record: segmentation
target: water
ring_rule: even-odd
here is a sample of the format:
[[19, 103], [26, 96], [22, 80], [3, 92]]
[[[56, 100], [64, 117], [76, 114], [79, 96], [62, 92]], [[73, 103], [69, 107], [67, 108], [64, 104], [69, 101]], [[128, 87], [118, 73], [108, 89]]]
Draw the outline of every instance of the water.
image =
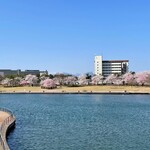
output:
[[149, 145], [150, 137], [150, 95], [66, 95], [30, 94], [22, 94], [18, 95], [12, 94], [8, 95], [4, 94], [0, 94], [0, 107], [5, 107], [13, 111], [17, 119], [16, 128], [9, 134], [8, 138], [8, 142], [10, 146], [11, 150], [150, 150], [150, 143]]

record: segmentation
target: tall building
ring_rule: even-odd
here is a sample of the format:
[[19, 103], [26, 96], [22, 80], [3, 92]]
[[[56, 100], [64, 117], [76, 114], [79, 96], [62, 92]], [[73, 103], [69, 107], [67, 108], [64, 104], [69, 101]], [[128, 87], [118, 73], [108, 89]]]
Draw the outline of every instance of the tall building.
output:
[[94, 66], [95, 68], [95, 74], [98, 75], [104, 75], [102, 76], [106, 77], [112, 74], [117, 74], [121, 75], [126, 73], [127, 71], [128, 73], [128, 66], [129, 60], [103, 60], [103, 57], [101, 56], [95, 56]]
[[94, 60], [95, 70], [95, 74], [98, 75], [102, 75], [103, 74], [102, 63], [102, 56], [95, 56], [95, 62]]

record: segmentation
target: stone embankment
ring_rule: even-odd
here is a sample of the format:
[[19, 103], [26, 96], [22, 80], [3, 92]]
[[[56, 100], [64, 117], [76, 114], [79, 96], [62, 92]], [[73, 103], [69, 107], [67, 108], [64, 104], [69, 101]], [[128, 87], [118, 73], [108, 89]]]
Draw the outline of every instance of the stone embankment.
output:
[[16, 120], [14, 116], [11, 111], [8, 111], [10, 110], [0, 108], [0, 150], [10, 150], [10, 149], [7, 143], [6, 138], [8, 132], [14, 127], [15, 127], [15, 122]]
[[150, 95], [150, 92], [140, 91], [141, 92], [137, 91], [136, 92], [134, 91], [43, 91], [45, 90], [42, 91], [38, 92], [40, 91], [35, 92], [37, 91], [25, 91], [27, 92], [22, 91], [18, 91], [8, 92], [10, 91], [6, 92], [0, 92], [0, 94], [108, 94], [113, 95], [111, 94], [123, 95], [121, 94], [126, 95], [130, 95], [134, 94], [143, 95], [141, 94], [146, 95]]

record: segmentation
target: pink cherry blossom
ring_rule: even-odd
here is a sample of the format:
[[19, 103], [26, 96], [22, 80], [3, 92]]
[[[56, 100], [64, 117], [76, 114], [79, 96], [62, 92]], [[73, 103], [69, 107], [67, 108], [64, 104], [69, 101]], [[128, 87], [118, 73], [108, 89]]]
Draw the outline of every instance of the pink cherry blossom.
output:
[[47, 79], [43, 81], [42, 80], [40, 84], [42, 88], [52, 89], [57, 87], [55, 83], [52, 79]]
[[98, 85], [103, 84], [104, 77], [101, 75], [96, 75], [92, 77], [92, 83], [91, 81], [92, 85]]

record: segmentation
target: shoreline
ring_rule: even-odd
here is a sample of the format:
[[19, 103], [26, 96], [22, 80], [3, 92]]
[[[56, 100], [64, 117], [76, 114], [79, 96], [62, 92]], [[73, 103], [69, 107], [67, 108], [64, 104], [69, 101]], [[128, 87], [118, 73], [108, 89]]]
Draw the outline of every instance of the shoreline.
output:
[[27, 86], [23, 87], [4, 87], [0, 86], [0, 94], [150, 94], [150, 87], [144, 86], [116, 86], [110, 85], [112, 86], [92, 86], [74, 87], [67, 87], [63, 86], [53, 89], [41, 89], [41, 87], [31, 87]]
[[18, 92], [0, 92], [0, 94], [64, 94], [62, 95], [67, 94], [83, 94], [81, 95], [86, 94], [101, 94], [116, 95], [114, 94], [121, 95], [132, 95], [134, 94], [141, 95], [139, 94], [144, 95], [150, 95], [150, 92], [137, 92], [127, 91], [125, 92], [123, 91], [124, 92], [118, 91], [119, 92], [115, 91], [117, 92], [112, 91], [100, 92], [94, 92], [96, 91], [92, 92], [94, 91], [84, 92], [80, 91], [76, 92], [66, 92], [68, 91], [64, 92], [45, 92], [47, 91], [42, 92], [36, 91], [38, 92], [33, 91], [35, 92], [31, 91], [27, 92], [20, 91]]

